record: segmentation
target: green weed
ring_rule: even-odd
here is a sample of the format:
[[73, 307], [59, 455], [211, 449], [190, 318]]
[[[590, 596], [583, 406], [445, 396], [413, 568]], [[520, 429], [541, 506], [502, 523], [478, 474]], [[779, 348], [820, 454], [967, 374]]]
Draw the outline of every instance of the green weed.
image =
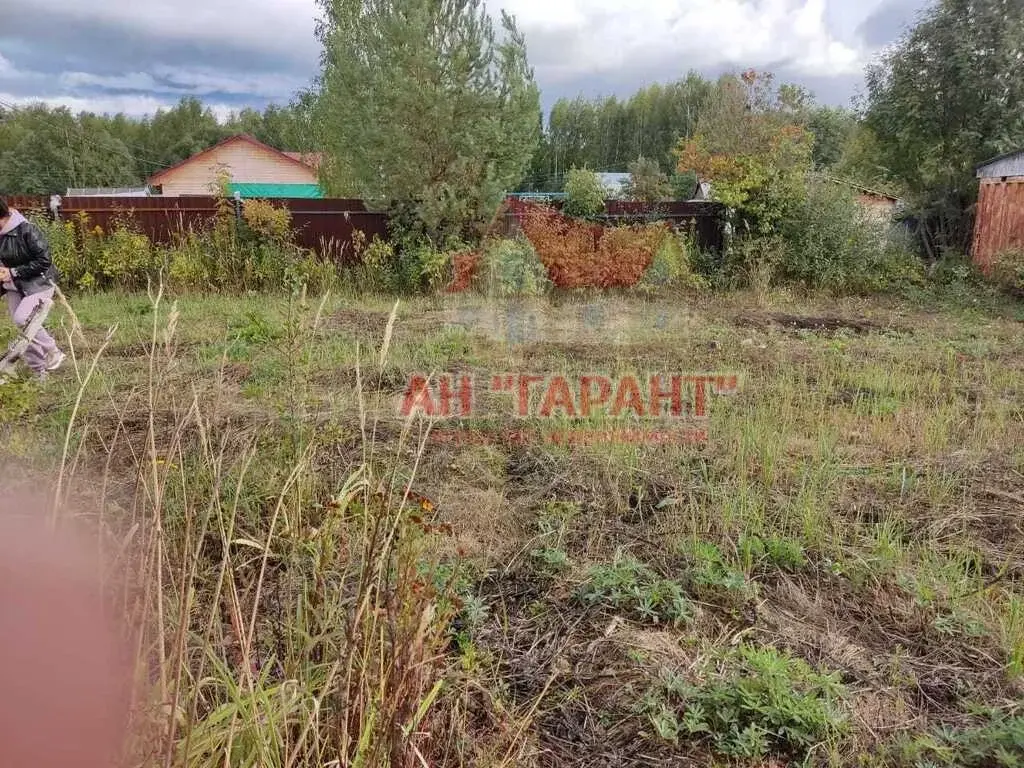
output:
[[648, 566], [628, 555], [619, 553], [611, 564], [594, 566], [588, 570], [584, 583], [577, 591], [577, 598], [586, 604], [606, 606], [626, 613], [639, 620], [656, 624], [663, 623], [676, 626], [690, 622], [693, 616], [692, 607], [685, 597], [681, 586], [676, 582], [660, 577]]

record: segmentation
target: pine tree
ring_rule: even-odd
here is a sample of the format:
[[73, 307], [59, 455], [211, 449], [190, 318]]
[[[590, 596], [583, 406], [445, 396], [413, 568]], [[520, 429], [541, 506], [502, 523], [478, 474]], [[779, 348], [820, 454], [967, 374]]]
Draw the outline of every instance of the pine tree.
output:
[[501, 39], [480, 0], [320, 0], [326, 16], [317, 33], [324, 47], [323, 68], [316, 89], [315, 125], [327, 155], [323, 180], [330, 193], [409, 205], [417, 230], [435, 241], [478, 233], [499, 205], [503, 193], [515, 188], [525, 174], [538, 143], [539, 92], [527, 61], [525, 43], [511, 15], [501, 14]]

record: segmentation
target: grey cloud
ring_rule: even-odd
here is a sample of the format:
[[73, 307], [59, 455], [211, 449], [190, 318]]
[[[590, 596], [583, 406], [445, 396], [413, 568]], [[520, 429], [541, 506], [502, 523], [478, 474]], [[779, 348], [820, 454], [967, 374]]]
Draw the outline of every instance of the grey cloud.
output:
[[[71, 97], [101, 101], [104, 95], [136, 95], [172, 103], [186, 93], [236, 107], [285, 101], [317, 73], [319, 43], [305, 29], [306, 11], [300, 0], [253, 0], [243, 25], [224, 17], [224, 35], [190, 33], [199, 23], [186, 17], [161, 26], [158, 10], [148, 4], [133, 17], [132, 6], [147, 0], [104, 0], [104, 14], [88, 14], [73, 0], [4, 0], [4, 22], [0, 29], [0, 48], [7, 66], [0, 66], [0, 91], [21, 98]], [[581, 66], [572, 62], [587, 61], [586, 42], [616, 24], [622, 11], [588, 11], [584, 22], [568, 31], [522, 25], [546, 107], [562, 96], [628, 95], [639, 86], [683, 77], [693, 68], [712, 78], [729, 68], [698, 60], [683, 28], [673, 31], [680, 44], [670, 50], [654, 47], [626, 51], [609, 45], [607, 60]], [[873, 47], [890, 42], [925, 0], [889, 0], [864, 21], [864, 13], [846, 0], [827, 0], [826, 22], [838, 38], [852, 44], [864, 41]], [[774, 69], [781, 79], [806, 85], [825, 103], [846, 104], [859, 87], [859, 78], [798, 76], [790, 62], [783, 58], [774, 62], [735, 62], [733, 69], [752, 64]], [[179, 0], [180, 14], [189, 14], [189, 7], [205, 8], [203, 0]], [[205, 0], [217, 9], [237, 6], [235, 0]], [[299, 14], [283, 30], [276, 27], [288, 13]], [[272, 7], [264, 25], [252, 22]], [[667, 20], [673, 30], [686, 7], [682, 3], [676, 21]], [[644, 7], [639, 1], [631, 14], [642, 15]], [[314, 13], [314, 3], [310, 0], [307, 13]], [[757, 8], [766, 0], [750, 0]]]
[[902, 34], [915, 20], [918, 14], [927, 6], [931, 4], [929, 0], [888, 0], [861, 23], [857, 31], [862, 40], [870, 47], [877, 48], [884, 46], [899, 38]]

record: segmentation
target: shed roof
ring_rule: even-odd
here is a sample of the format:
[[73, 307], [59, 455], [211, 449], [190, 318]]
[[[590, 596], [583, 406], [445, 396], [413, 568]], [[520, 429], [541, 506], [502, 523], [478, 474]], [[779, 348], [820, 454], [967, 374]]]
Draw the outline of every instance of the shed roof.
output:
[[844, 185], [856, 190], [863, 194], [875, 197], [883, 198], [895, 203], [901, 202], [901, 198], [883, 191], [866, 187], [855, 182], [829, 175], [823, 175], [820, 177], [832, 183]]
[[981, 178], [998, 177], [1016, 175], [1024, 176], [1024, 147], [989, 159], [976, 168], [976, 177]]

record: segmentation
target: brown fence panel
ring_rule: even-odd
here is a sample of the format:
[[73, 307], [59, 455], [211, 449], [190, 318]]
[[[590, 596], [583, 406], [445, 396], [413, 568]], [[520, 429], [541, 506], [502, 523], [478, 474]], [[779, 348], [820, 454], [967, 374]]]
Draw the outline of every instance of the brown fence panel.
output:
[[[154, 197], [63, 197], [60, 217], [66, 220], [85, 213], [90, 225], [109, 231], [118, 218], [128, 219], [153, 242], [167, 244], [182, 233], [192, 230], [199, 231], [209, 228], [223, 200], [212, 196]], [[340, 262], [354, 261], [353, 240], [357, 231], [362, 232], [368, 242], [375, 236], [386, 237], [388, 220], [385, 214], [368, 211], [364, 201], [355, 199], [273, 199], [275, 205], [288, 207], [292, 215], [296, 244]], [[49, 196], [14, 196], [6, 198], [10, 206], [26, 211], [47, 211], [49, 204]]]
[[49, 196], [22, 195], [15, 195], [11, 196], [2, 196], [9, 206], [23, 212], [47, 210], [49, 205]]
[[375, 236], [387, 239], [388, 216], [383, 213], [355, 210], [317, 210], [318, 206], [311, 206], [307, 204], [316, 201], [296, 199], [282, 202], [287, 204], [291, 212], [296, 243], [329, 258], [338, 263], [350, 263], [356, 260], [353, 245], [356, 231], [361, 233], [368, 244]]
[[980, 186], [976, 215], [972, 256], [975, 264], [985, 272], [989, 272], [996, 257], [1004, 252], [1024, 249], [1024, 178], [1016, 178], [1006, 181], [983, 181]]
[[64, 197], [62, 201], [61, 218], [69, 219], [84, 213], [88, 217], [90, 225], [101, 227], [105, 231], [109, 231], [117, 219], [121, 218], [129, 220], [154, 243], [169, 243], [182, 233], [191, 230], [199, 231], [208, 228], [217, 211], [218, 199], [211, 197], [147, 197], [139, 198], [117, 197]]

